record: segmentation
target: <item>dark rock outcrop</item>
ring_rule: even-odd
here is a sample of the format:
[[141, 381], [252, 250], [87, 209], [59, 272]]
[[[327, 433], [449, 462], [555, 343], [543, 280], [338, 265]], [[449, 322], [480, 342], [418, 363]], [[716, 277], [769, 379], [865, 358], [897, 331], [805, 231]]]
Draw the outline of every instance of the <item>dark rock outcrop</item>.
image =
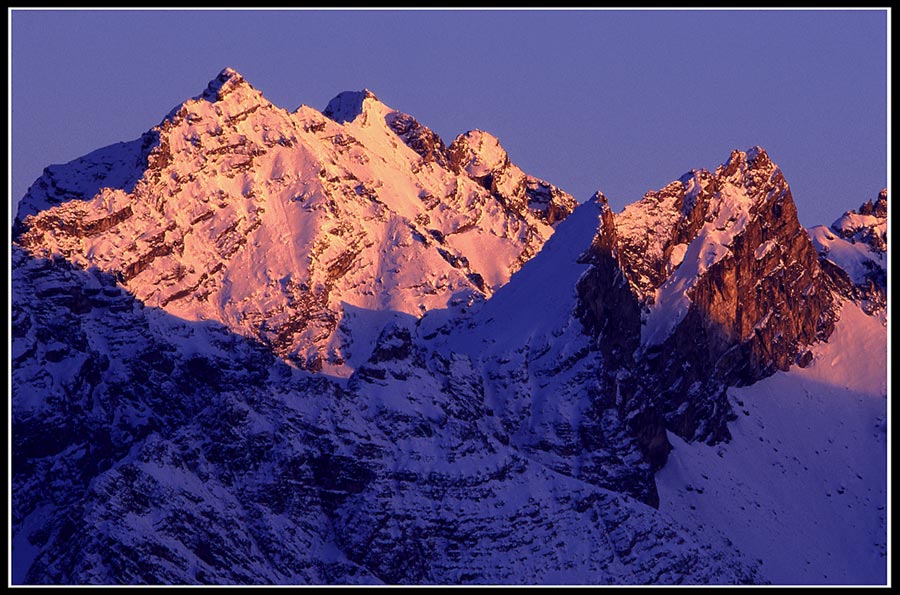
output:
[[[601, 312], [607, 302], [614, 303], [619, 327], [606, 335], [612, 350], [635, 350], [634, 398], [639, 402], [653, 401], [664, 414], [668, 429], [687, 439], [716, 442], [730, 438], [726, 422], [734, 417], [725, 395], [726, 387], [748, 384], [803, 361], [809, 345], [828, 338], [838, 314], [827, 275], [822, 271], [814, 245], [799, 223], [791, 194], [782, 174], [761, 148], [736, 152], [713, 173], [695, 170], [658, 192], [651, 192], [603, 227], [616, 228], [618, 236], [608, 232], [591, 250], [605, 254], [585, 278], [603, 280], [591, 284], [595, 291], [579, 290], [584, 311]], [[604, 340], [598, 320], [610, 320], [609, 313], [584, 319], [586, 330]], [[645, 308], [644, 329], [636, 325], [629, 299]], [[617, 274], [629, 279], [630, 295], [623, 292]], [[656, 416], [649, 416], [649, 428], [658, 428]], [[659, 429], [644, 431], [658, 437]]]
[[399, 112], [393, 112], [387, 116], [387, 124], [407, 145], [420, 155], [425, 163], [433, 162], [442, 167], [451, 168], [453, 167], [447, 153], [447, 148], [439, 136], [427, 127], [421, 124], [412, 116]]

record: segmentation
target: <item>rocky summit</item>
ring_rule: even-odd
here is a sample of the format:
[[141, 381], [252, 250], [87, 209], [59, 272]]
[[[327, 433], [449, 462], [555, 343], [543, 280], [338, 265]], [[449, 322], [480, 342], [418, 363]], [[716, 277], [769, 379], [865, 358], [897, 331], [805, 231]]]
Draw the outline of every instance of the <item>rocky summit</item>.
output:
[[190, 320], [217, 320], [240, 334], [255, 337], [298, 366], [345, 376], [369, 349], [386, 314], [420, 316], [428, 310], [487, 297], [538, 250], [576, 204], [571, 196], [515, 167], [495, 138], [479, 131], [460, 136], [447, 150], [438, 136], [408, 116], [383, 105], [370, 91], [339, 94], [322, 113], [303, 105], [292, 113], [272, 105], [237, 72], [227, 68], [197, 97], [174, 109], [161, 123], [136, 141], [103, 149], [65, 165], [48, 168], [23, 199], [17, 223], [17, 242], [35, 254], [59, 254], [85, 268], [94, 267], [114, 275], [142, 302]]
[[105, 147], [66, 164], [49, 166], [20, 201], [11, 245], [12, 577], [17, 584], [872, 584], [886, 582], [886, 450], [887, 190], [826, 226], [803, 229], [785, 174], [761, 147], [733, 151], [715, 170], [694, 169], [615, 213], [601, 192], [581, 204], [558, 187], [521, 171], [492, 134], [476, 129], [448, 143], [414, 117], [386, 106], [369, 90], [339, 93], [322, 112], [304, 105], [292, 112], [273, 105], [235, 70], [225, 69], [200, 94], [178, 106], [138, 140]]

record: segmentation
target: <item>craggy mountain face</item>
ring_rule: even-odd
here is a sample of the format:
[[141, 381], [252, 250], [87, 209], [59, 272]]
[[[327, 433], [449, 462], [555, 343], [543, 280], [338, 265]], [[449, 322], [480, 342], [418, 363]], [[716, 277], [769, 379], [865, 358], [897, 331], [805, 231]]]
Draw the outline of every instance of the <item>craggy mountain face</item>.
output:
[[623, 271], [644, 314], [639, 338], [633, 336], [642, 377], [653, 379], [642, 390], [658, 401], [670, 428], [684, 438], [715, 442], [728, 438], [727, 420], [732, 414], [724, 397], [725, 386], [748, 384], [795, 364], [809, 363], [808, 345], [828, 338], [838, 315], [814, 246], [799, 222], [790, 191], [781, 171], [758, 146], [747, 152], [734, 151], [727, 162], [713, 172], [694, 170], [657, 193], [651, 193], [627, 208], [616, 220]]
[[575, 205], [574, 198], [515, 167], [495, 138], [478, 130], [459, 137], [448, 149], [427, 127], [379, 102], [371, 92], [342, 93], [321, 113], [304, 105], [292, 113], [272, 105], [236, 72], [226, 68], [199, 97], [187, 101], [138, 141], [109, 147], [62, 166], [49, 167], [23, 200], [17, 225], [18, 243], [36, 255], [60, 254], [83, 267], [93, 266], [117, 276], [140, 301], [189, 320], [215, 320], [244, 335], [259, 338], [279, 355], [304, 368], [346, 375], [365, 357], [381, 325], [398, 312], [418, 316], [429, 310], [488, 296], [538, 250]]
[[695, 170], [615, 215], [601, 193], [575, 211], [538, 255], [474, 314], [445, 322], [438, 311], [422, 320], [419, 334], [438, 349], [466, 353], [485, 367], [492, 399], [519, 446], [557, 470], [657, 506], [659, 502], [653, 474], [665, 464], [671, 447], [668, 431], [686, 440], [716, 444], [730, 439], [729, 424], [736, 416], [727, 394], [729, 387], [745, 386], [779, 371], [811, 364], [811, 346], [829, 339], [846, 296], [834, 290], [833, 278], [823, 270], [811, 238], [800, 225], [787, 182], [762, 148], [735, 152], [714, 172]]
[[[13, 581], [19, 583], [664, 583], [766, 583], [777, 547], [733, 529], [744, 513], [704, 501], [705, 519], [676, 507], [682, 473], [691, 442], [727, 460], [754, 452], [741, 423], [755, 421], [740, 398], [770, 377], [799, 393], [798, 370], [837, 389], [833, 341], [886, 341], [886, 193], [827, 228], [802, 229], [784, 175], [761, 148], [735, 152], [716, 171], [695, 170], [615, 214], [600, 193], [584, 204], [515, 167], [494, 136], [475, 130], [448, 145], [412, 117], [384, 106], [370, 91], [341, 93], [322, 112], [303, 106], [290, 113], [269, 103], [239, 75], [227, 68], [201, 95], [177, 108], [145, 136], [46, 170], [21, 203], [12, 252]], [[830, 532], [878, 549], [884, 525], [859, 527], [828, 511]], [[791, 455], [815, 487], [831, 481], [816, 452]], [[866, 469], [858, 502], [874, 508], [884, 497], [877, 473]], [[778, 477], [735, 470], [741, 494], [776, 486]], [[886, 457], [878, 435], [854, 439], [870, 464]], [[808, 433], [836, 436], [820, 406], [809, 422]], [[795, 582], [822, 580], [797, 558]], [[804, 493], [812, 509], [831, 511], [829, 498]], [[876, 574], [851, 574], [847, 583], [878, 582]], [[771, 510], [785, 515], [793, 496]]]
[[215, 322], [188, 322], [141, 303], [99, 269], [82, 270], [60, 258], [36, 258], [14, 246], [13, 376], [14, 398], [13, 527], [14, 581], [30, 583], [596, 583], [738, 583], [759, 581], [755, 565], [741, 560], [722, 536], [711, 540], [633, 499], [555, 471], [518, 450], [500, 419], [485, 405], [481, 373], [465, 355], [428, 352], [413, 343], [409, 328], [389, 324], [366, 364], [344, 384], [291, 368], [259, 343], [233, 333]]

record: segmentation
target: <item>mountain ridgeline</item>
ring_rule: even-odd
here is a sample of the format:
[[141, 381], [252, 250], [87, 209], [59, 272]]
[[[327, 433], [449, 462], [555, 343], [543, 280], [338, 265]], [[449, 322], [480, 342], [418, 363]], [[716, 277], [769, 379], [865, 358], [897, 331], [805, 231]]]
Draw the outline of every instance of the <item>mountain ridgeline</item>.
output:
[[[448, 144], [414, 117], [386, 106], [370, 91], [340, 93], [320, 112], [303, 104], [292, 113], [274, 105], [235, 71], [225, 68], [201, 94], [177, 107], [138, 140], [106, 147], [66, 164], [49, 166], [23, 197], [13, 227], [12, 266], [13, 582], [117, 584], [377, 583], [728, 584], [768, 582], [765, 563], [732, 541], [727, 524], [674, 517], [663, 511], [656, 476], [668, 463], [675, 439], [704, 448], [741, 448], [735, 390], [778, 374], [815, 374], [826, 366], [821, 354], [850, 309], [878, 323], [868, 341], [880, 349], [887, 306], [887, 190], [829, 226], [803, 229], [785, 176], [762, 147], [733, 152], [715, 171], [694, 170], [614, 214], [601, 192], [582, 204], [556, 186], [521, 171], [493, 135], [475, 129]], [[848, 575], [848, 582], [878, 582], [879, 577]], [[884, 457], [877, 434], [872, 458]]]
[[461, 136], [447, 149], [436, 135], [408, 116], [383, 105], [371, 92], [341, 94], [321, 113], [304, 105], [292, 113], [274, 106], [236, 72], [225, 69], [198, 98], [187, 101], [138, 141], [104, 149], [66, 165], [49, 168], [24, 197], [16, 227], [18, 243], [38, 254], [58, 253], [84, 267], [95, 266], [114, 275], [141, 301], [188, 319], [212, 319], [263, 341], [279, 355], [304, 368], [346, 375], [352, 368], [345, 361], [364, 357], [371, 346], [364, 328], [353, 337], [354, 322], [345, 307], [418, 316], [428, 310], [488, 296], [541, 247], [556, 223], [577, 205], [571, 196], [513, 166], [495, 138], [477, 130]]

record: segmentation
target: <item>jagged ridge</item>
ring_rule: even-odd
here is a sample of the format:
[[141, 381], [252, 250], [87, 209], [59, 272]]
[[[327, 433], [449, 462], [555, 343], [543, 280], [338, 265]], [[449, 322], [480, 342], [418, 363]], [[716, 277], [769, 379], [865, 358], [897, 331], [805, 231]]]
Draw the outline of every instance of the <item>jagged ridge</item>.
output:
[[227, 68], [200, 95], [173, 110], [162, 123], [144, 137], [157, 139], [140, 172], [130, 156], [105, 187], [82, 189], [77, 196], [56, 182], [57, 178], [81, 179], [101, 157], [90, 157], [50, 170], [30, 191], [18, 225], [18, 243], [38, 255], [58, 253], [83, 266], [95, 266], [115, 274], [143, 301], [188, 319], [215, 319], [242, 333], [261, 338], [280, 355], [305, 368], [345, 374], [366, 357], [377, 328], [356, 328], [347, 307], [383, 312], [381, 323], [393, 312], [412, 315], [488, 296], [539, 249], [575, 203], [572, 197], [514, 167], [494, 139], [492, 149], [505, 157], [490, 174], [503, 182], [491, 185], [465, 174], [436, 135], [409, 117], [384, 105], [369, 91], [339, 94], [322, 114], [303, 105], [292, 114], [271, 104], [239, 74]]
[[[669, 430], [688, 440], [728, 441], [732, 409], [726, 390], [812, 360], [810, 345], [829, 337], [842, 299], [871, 300], [833, 259], [837, 240], [879, 254], [886, 245], [886, 195], [835, 222], [828, 252], [800, 227], [787, 182], [762, 148], [734, 152], [717, 171], [695, 170], [615, 215], [600, 193], [572, 213], [572, 198], [517, 169], [494, 137], [478, 130], [460, 136], [449, 146], [413, 118], [384, 106], [371, 92], [341, 94], [321, 113], [303, 106], [292, 114], [271, 105], [235, 71], [227, 69], [200, 95], [176, 109], [140, 144], [146, 163], [123, 162], [114, 186], [62, 198], [43, 177], [30, 196], [40, 213], [18, 221], [14, 254], [14, 524], [17, 576], [36, 582], [625, 582], [739, 582], [764, 580], [715, 532], [699, 537], [659, 513], [654, 473], [667, 462]], [[259, 344], [213, 324], [179, 321], [155, 307], [223, 321], [262, 340]], [[345, 383], [299, 372], [272, 356], [273, 351], [311, 369], [353, 372]], [[106, 158], [83, 159], [59, 170], [78, 183], [78, 168], [92, 168]], [[90, 270], [86, 274], [60, 258], [34, 258], [56, 252]], [[439, 274], [440, 283], [404, 285], [424, 275]], [[551, 223], [562, 222], [545, 246]]]

